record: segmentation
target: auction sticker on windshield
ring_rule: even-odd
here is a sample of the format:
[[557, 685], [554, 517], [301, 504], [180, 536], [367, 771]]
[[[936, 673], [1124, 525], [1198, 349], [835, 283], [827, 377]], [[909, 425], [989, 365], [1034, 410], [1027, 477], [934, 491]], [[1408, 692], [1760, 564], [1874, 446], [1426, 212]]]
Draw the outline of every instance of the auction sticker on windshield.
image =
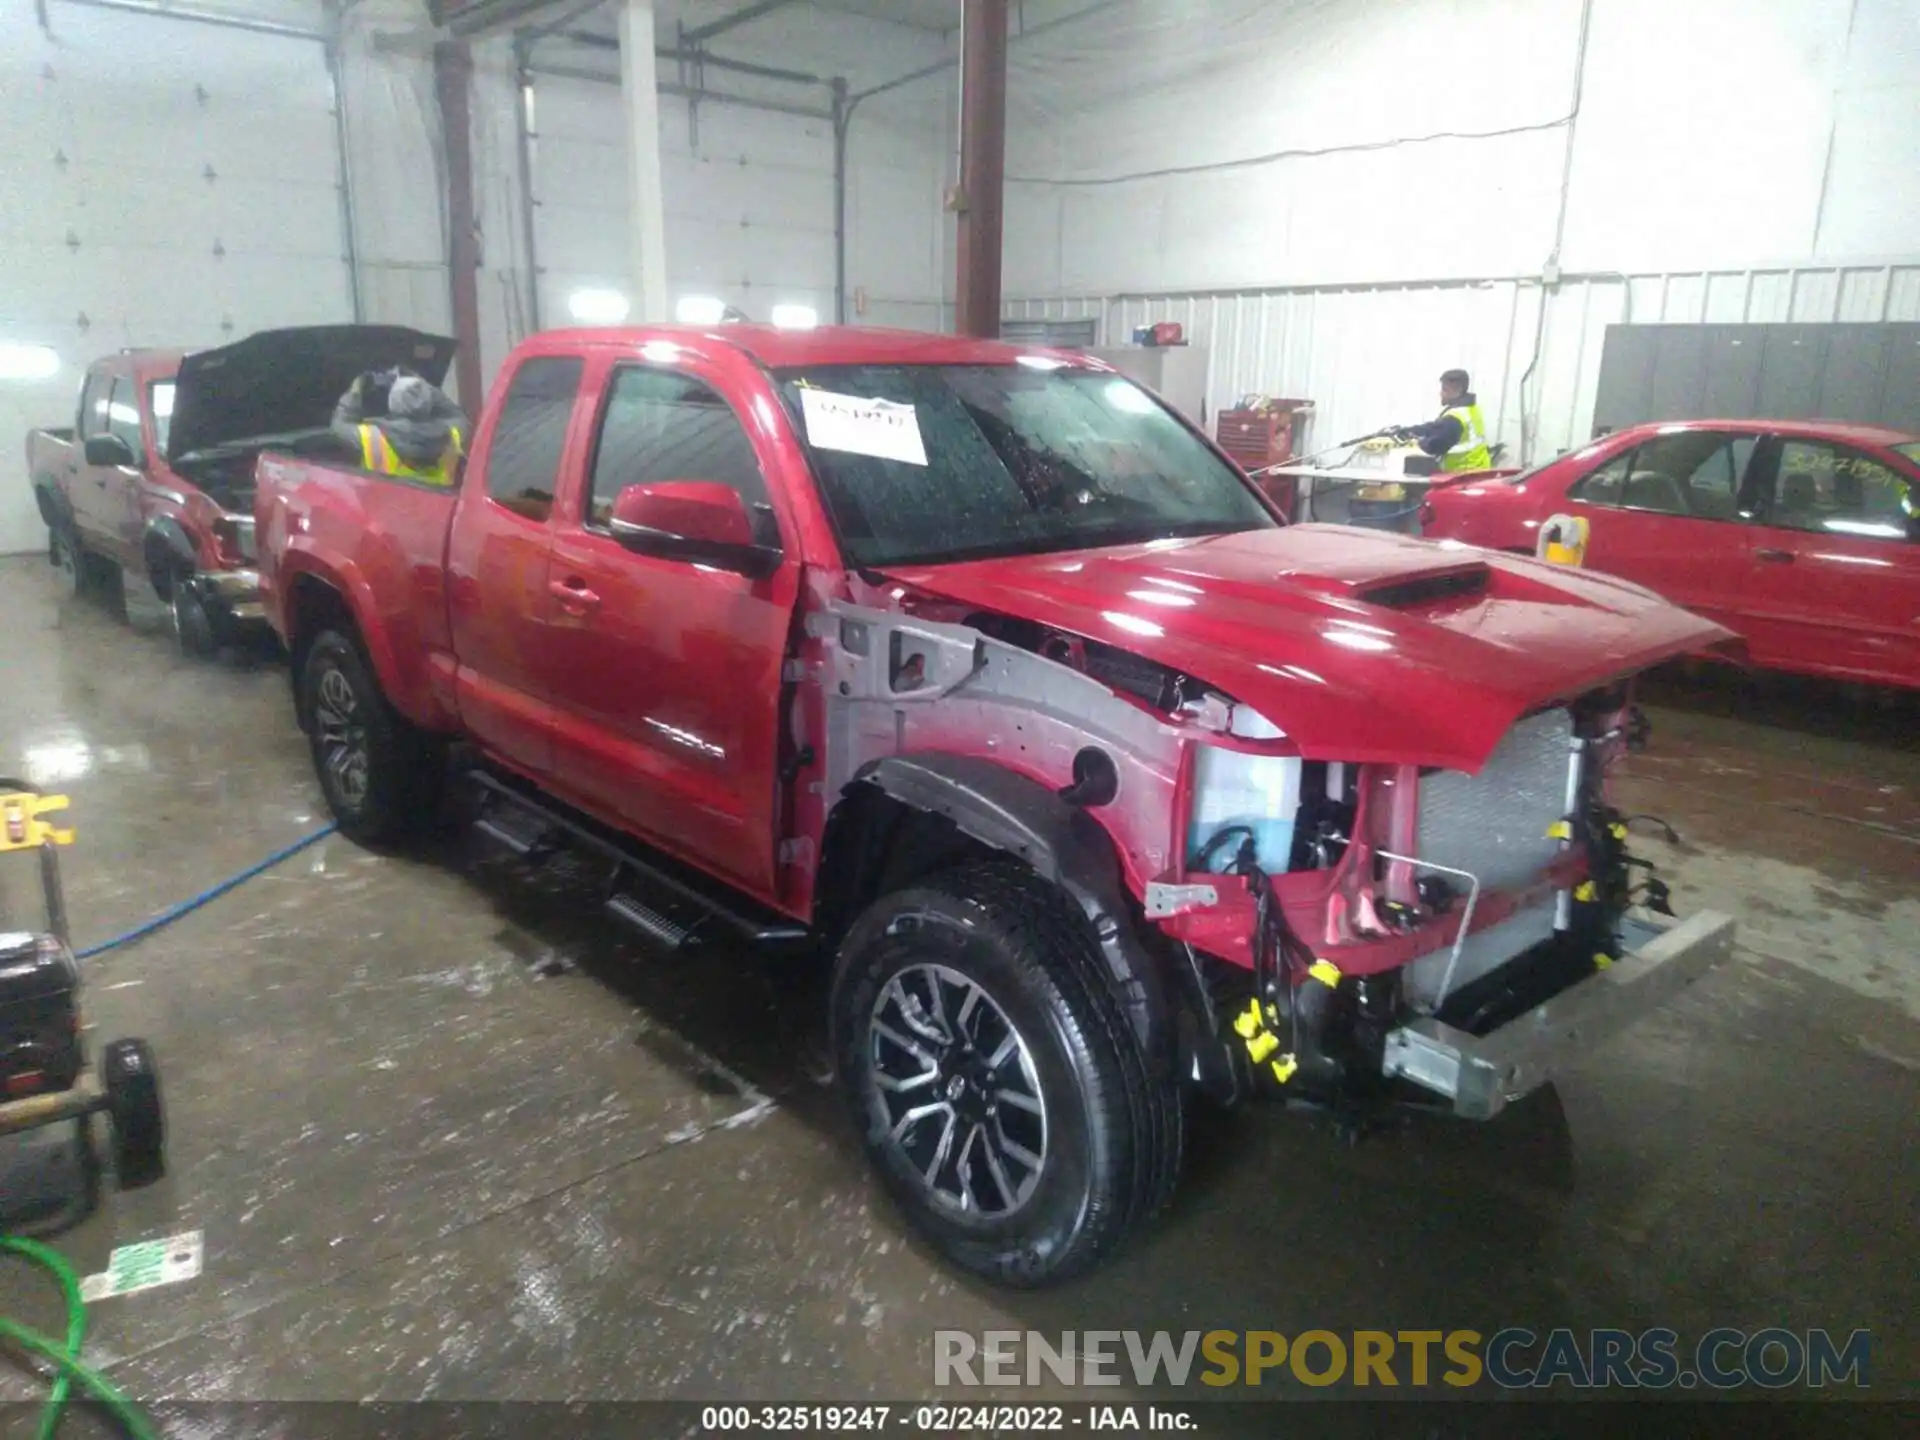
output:
[[804, 386], [800, 393], [809, 443], [819, 448], [845, 452], [925, 467], [928, 463], [914, 405], [907, 403], [856, 397]]

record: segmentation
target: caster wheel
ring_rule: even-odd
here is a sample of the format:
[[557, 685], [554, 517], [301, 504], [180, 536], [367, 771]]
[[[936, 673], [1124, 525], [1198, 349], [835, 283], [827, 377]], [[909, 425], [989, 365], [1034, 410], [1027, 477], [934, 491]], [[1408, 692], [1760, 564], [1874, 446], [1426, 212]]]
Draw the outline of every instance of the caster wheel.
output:
[[143, 1039], [121, 1039], [106, 1045], [101, 1061], [103, 1086], [106, 1092], [113, 1133], [115, 1166], [121, 1188], [134, 1188], [156, 1179], [164, 1170], [164, 1117], [157, 1072], [150, 1048]]

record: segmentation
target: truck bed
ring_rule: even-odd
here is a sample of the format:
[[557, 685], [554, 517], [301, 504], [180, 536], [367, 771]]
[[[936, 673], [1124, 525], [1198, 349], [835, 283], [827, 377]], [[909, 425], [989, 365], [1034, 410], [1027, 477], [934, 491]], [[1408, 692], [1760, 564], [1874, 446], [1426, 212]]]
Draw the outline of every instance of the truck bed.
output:
[[257, 460], [254, 501], [263, 603], [283, 635], [303, 572], [370, 602], [378, 616], [385, 654], [372, 657], [384, 672], [391, 663], [392, 700], [418, 719], [431, 712], [426, 680], [430, 656], [452, 651], [443, 570], [457, 490], [269, 450]]
[[67, 468], [75, 441], [75, 430], [71, 427], [34, 428], [27, 433], [26, 448], [29, 478], [36, 480], [58, 476]]

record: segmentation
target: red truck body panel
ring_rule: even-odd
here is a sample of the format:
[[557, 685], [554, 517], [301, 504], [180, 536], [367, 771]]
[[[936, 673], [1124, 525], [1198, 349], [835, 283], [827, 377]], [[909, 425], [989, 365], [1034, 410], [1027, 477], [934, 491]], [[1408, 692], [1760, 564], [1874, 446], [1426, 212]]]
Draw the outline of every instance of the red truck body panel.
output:
[[[1057, 791], [1090, 732], [1134, 737], [1120, 753], [1126, 801], [1086, 811], [1108, 832], [1132, 891], [1185, 864], [1182, 776], [1200, 743], [1404, 766], [1479, 767], [1517, 716], [1679, 653], [1723, 641], [1725, 633], [1620, 581], [1341, 527], [1303, 526], [1123, 547], [852, 573], [845, 564], [807, 455], [769, 367], [859, 364], [1011, 365], [1023, 357], [1100, 368], [1085, 360], [993, 342], [864, 330], [788, 332], [744, 326], [546, 332], [521, 345], [496, 382], [456, 494], [283, 456], [262, 459], [257, 502], [266, 608], [283, 637], [302, 634], [303, 578], [326, 584], [349, 606], [389, 700], [418, 725], [471, 738], [486, 754], [580, 809], [788, 915], [810, 919], [828, 817], [848, 776], [827, 769], [833, 734], [847, 737], [846, 764], [889, 753], [982, 755]], [[636, 552], [586, 521], [597, 432], [621, 368], [661, 369], [711, 388], [738, 418], [763, 479], [783, 558], [765, 578]], [[998, 650], [1007, 665], [1039, 667], [1025, 691], [948, 693], [976, 663], [980, 637], [964, 623], [975, 610], [1037, 622], [1188, 672], [1269, 716], [1285, 737], [1255, 743], [1205, 731], [1039, 657]], [[511, 508], [489, 490], [518, 376], [537, 361], [579, 361], [549, 503]], [[826, 645], [855, 614], [906, 622], [933, 647], [921, 705], [863, 691], [846, 648]], [[1220, 953], [1242, 959], [1246, 914], [1234, 907]], [[1288, 906], [1325, 895], [1325, 874], [1292, 886]], [[1394, 964], [1438, 936], [1390, 941]], [[1072, 688], [1076, 703], [1036, 698], [1055, 684]]]
[[[1632, 580], [1737, 632], [1753, 664], [1800, 673], [1920, 688], [1920, 465], [1914, 458], [1920, 439], [1881, 427], [1813, 421], [1692, 420], [1628, 428], [1506, 483], [1473, 480], [1434, 489], [1427, 499], [1424, 534], [1491, 548], [1533, 551], [1539, 524], [1559, 513], [1584, 518], [1590, 527], [1586, 567]], [[1725, 436], [1743, 471], [1704, 506], [1686, 476], [1680, 486], [1647, 490], [1650, 507], [1596, 488], [1610, 468], [1669, 436]], [[1898, 524], [1822, 512], [1816, 502], [1834, 499], [1835, 480], [1861, 467], [1899, 478], [1907, 490], [1906, 534]], [[1817, 506], [1789, 518], [1777, 508], [1793, 483], [1789, 468], [1801, 468]]]
[[[448, 491], [393, 480], [374, 489], [352, 473], [319, 463], [268, 453], [259, 459], [256, 522], [263, 559], [262, 595], [270, 621], [283, 635], [296, 619], [284, 609], [299, 577], [310, 575], [332, 587], [352, 605], [371, 659], [388, 696], [402, 712], [429, 728], [448, 729], [457, 723], [450, 685], [436, 680], [434, 658], [451, 654], [446, 587], [445, 551], [454, 498]], [[272, 555], [271, 572], [263, 560]]]
[[1272, 719], [1305, 758], [1426, 765], [1474, 772], [1520, 714], [1549, 700], [1570, 698], [1626, 671], [1701, 646], [1701, 623], [1637, 587], [1509, 556], [1471, 555], [1388, 533], [1333, 525], [1296, 525], [1281, 529], [1096, 551], [1030, 556], [890, 572], [903, 582], [989, 610], [1026, 616], [1200, 675]]

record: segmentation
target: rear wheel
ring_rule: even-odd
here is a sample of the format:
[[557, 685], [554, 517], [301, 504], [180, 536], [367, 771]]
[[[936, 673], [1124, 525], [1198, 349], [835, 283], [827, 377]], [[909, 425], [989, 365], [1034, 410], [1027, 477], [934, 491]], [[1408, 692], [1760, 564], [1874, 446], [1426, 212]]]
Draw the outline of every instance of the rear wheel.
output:
[[309, 736], [317, 777], [341, 832], [365, 844], [393, 842], [424, 830], [436, 819], [445, 778], [445, 757], [439, 741], [411, 724], [389, 704], [356, 640], [336, 630], [319, 635], [307, 651], [300, 679], [300, 712]]
[[1179, 1166], [1179, 1098], [1170, 1083], [1153, 1076], [1082, 917], [1056, 889], [1010, 863], [966, 866], [880, 900], [854, 925], [840, 951], [832, 1005], [835, 1053], [841, 1080], [870, 1160], [911, 1223], [955, 1264], [1002, 1283], [1036, 1287], [1092, 1267], [1165, 1201]]
[[62, 593], [69, 597], [77, 597], [88, 589], [94, 572], [90, 560], [71, 526], [63, 524], [51, 529], [49, 533], [49, 558], [59, 577]]

